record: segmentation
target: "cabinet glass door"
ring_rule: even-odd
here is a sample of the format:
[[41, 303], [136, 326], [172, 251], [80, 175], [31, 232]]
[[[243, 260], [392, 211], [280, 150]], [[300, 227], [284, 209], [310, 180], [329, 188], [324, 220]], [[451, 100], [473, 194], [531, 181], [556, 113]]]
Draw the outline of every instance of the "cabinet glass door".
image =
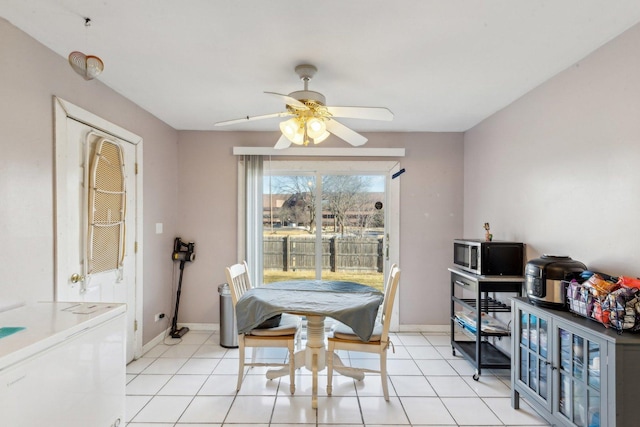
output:
[[559, 392], [559, 412], [574, 425], [580, 427], [600, 427], [600, 343], [591, 341], [562, 328], [558, 328], [559, 338], [560, 363], [559, 376], [560, 383]]
[[520, 340], [519, 345], [520, 359], [519, 380], [526, 385], [529, 389], [540, 397], [547, 405], [549, 401], [549, 390], [548, 383], [549, 379], [548, 342], [548, 324], [547, 320], [530, 313], [520, 310], [518, 314], [519, 320], [519, 332]]

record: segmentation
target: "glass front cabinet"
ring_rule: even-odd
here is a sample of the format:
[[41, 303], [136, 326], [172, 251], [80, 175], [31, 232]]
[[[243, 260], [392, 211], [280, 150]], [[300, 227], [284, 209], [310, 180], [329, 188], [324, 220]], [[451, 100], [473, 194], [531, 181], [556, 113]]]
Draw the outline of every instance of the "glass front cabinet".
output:
[[620, 334], [593, 321], [579, 317], [568, 312], [542, 308], [530, 304], [526, 298], [513, 298], [512, 321], [514, 326], [514, 336], [512, 342], [512, 406], [518, 409], [520, 396], [553, 425], [587, 427], [640, 426], [640, 412], [638, 408], [637, 389], [640, 384], [640, 370], [637, 366], [640, 361], [640, 335], [627, 332]]
[[517, 325], [517, 331], [515, 339], [519, 342], [516, 349], [520, 363], [516, 369], [518, 382], [528, 389], [537, 402], [548, 410], [551, 410], [551, 399], [549, 381], [551, 374], [551, 354], [549, 350], [548, 335], [549, 329], [548, 320], [535, 314], [522, 310], [517, 313], [520, 321]]

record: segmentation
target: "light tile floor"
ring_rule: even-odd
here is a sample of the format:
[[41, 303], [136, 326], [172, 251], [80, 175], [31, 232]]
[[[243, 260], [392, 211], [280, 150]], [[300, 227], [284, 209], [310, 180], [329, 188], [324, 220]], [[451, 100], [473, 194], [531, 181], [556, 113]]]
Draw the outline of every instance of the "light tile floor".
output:
[[[362, 382], [338, 375], [334, 376], [333, 397], [326, 396], [326, 370], [320, 373], [318, 410], [311, 409], [311, 374], [303, 368], [296, 372], [296, 394], [290, 396], [288, 375], [272, 381], [264, 377], [265, 368], [252, 368], [247, 371], [240, 392], [235, 391], [238, 363], [238, 350], [220, 347], [218, 333], [191, 331], [180, 340], [168, 338], [127, 367], [126, 421], [128, 427], [232, 427], [354, 426], [548, 426], [523, 400], [519, 410], [512, 409], [510, 403], [510, 374], [508, 370], [483, 370], [479, 382], [472, 379], [474, 369], [467, 360], [452, 355], [449, 336], [445, 334], [407, 333], [393, 334], [395, 353], [389, 351], [388, 369], [390, 402], [384, 400], [379, 375], [368, 375]], [[347, 365], [377, 367], [378, 356], [344, 351], [340, 355]], [[260, 358], [284, 361], [287, 355], [278, 349], [261, 349]]]

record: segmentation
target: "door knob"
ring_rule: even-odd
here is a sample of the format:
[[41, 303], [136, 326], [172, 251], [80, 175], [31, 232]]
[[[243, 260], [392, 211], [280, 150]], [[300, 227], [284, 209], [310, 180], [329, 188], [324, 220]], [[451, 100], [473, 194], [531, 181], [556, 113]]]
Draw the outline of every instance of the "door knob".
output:
[[75, 273], [70, 277], [70, 281], [73, 283], [77, 283], [84, 280], [84, 276], [79, 275], [81, 274]]

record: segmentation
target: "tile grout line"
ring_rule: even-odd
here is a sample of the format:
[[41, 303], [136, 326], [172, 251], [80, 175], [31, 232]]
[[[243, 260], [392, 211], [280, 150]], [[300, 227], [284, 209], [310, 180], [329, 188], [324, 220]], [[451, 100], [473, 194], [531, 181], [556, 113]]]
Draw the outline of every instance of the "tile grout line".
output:
[[[155, 397], [162, 396], [158, 394], [174, 379], [179, 376], [197, 375], [197, 373], [189, 373], [179, 374], [180, 369], [183, 369], [190, 360], [199, 359], [193, 356], [206, 345], [214, 345], [218, 343], [211, 339], [217, 335], [211, 332], [202, 342], [198, 343], [196, 350], [192, 352], [190, 356], [185, 358], [185, 362], [172, 373], [167, 381], [152, 395], [139, 395], [142, 396], [151, 396], [150, 400], [145, 403], [130, 419], [132, 420], [142, 412]], [[206, 376], [205, 380], [193, 394], [177, 395], [184, 397], [191, 396], [190, 402], [185, 407], [175, 422], [168, 421], [167, 424], [171, 424], [175, 427], [181, 426], [180, 419], [185, 413], [191, 404], [203, 389], [207, 381], [215, 381], [215, 376], [224, 374], [214, 374], [214, 372], [224, 360], [233, 360], [229, 351], [225, 351], [218, 357], [207, 357], [207, 359], [217, 359], [217, 361]], [[416, 358], [408, 349], [412, 345], [406, 345], [397, 334], [393, 335], [401, 342], [401, 346], [408, 356], [407, 360], [411, 360], [416, 366], [420, 374], [407, 375], [410, 377], [422, 377], [433, 390], [440, 404], [444, 407], [451, 418], [457, 423], [449, 407], [446, 406], [442, 400], [443, 398], [433, 386], [418, 364]], [[437, 345], [431, 342], [427, 336], [421, 332], [415, 335], [420, 336], [425, 339], [427, 345], [434, 348], [440, 356], [438, 360], [443, 360], [456, 374], [455, 376], [462, 379], [466, 383], [462, 374], [456, 370], [450, 359], [440, 351], [436, 349], [445, 345]], [[357, 401], [361, 424], [353, 424], [353, 426], [359, 425], [366, 427], [367, 425], [364, 416], [363, 408], [361, 399], [363, 396], [356, 386], [355, 381], [351, 381], [351, 386], [353, 388], [356, 403]], [[275, 390], [275, 396], [273, 405], [268, 420], [261, 424], [271, 426], [277, 425], [273, 423], [278, 400], [287, 396], [279, 396], [283, 385], [280, 380]], [[388, 383], [390, 381], [394, 396], [400, 404], [405, 418], [409, 425], [413, 425], [401, 396], [398, 395], [399, 393], [397, 386], [388, 374]], [[170, 349], [167, 348], [152, 359], [154, 360], [148, 364], [138, 372], [132, 374], [128, 382], [127, 380], [127, 385], [144, 375], [152, 375], [143, 373], [147, 369], [162, 357]], [[497, 396], [488, 395], [483, 397], [476, 389], [469, 385], [473, 391], [475, 397], [479, 399], [485, 406], [489, 408], [491, 414], [496, 417], [503, 426], [506, 425], [496, 411], [487, 404], [484, 398], [500, 397], [504, 396]], [[221, 426], [230, 426], [233, 424], [228, 424], [227, 420], [234, 404], [235, 404], [240, 393], [236, 391], [233, 395], [233, 399], [231, 399], [230, 403], [226, 408], [226, 412]], [[500, 375], [492, 370], [488, 370], [491, 377], [496, 379], [497, 383], [510, 387], [510, 383], [506, 384], [504, 375]], [[318, 409], [315, 409], [315, 421], [313, 424], [317, 427], [321, 424]], [[137, 423], [130, 421], [126, 425], [131, 427], [135, 427]], [[163, 343], [163, 345], [170, 346], [180, 345], [183, 341], [182, 339], [180, 343], [172, 344]], [[249, 372], [245, 372], [243, 382], [247, 380]], [[549, 425], [547, 424], [535, 424], [541, 422], [541, 420], [534, 421], [535, 425]], [[293, 425], [303, 424], [299, 422], [297, 423], [289, 423]], [[349, 361], [352, 362], [351, 356], [349, 352]], [[403, 376], [405, 375], [394, 375], [393, 377]], [[448, 397], [456, 398], [457, 396], [450, 396]], [[188, 341], [186, 344], [192, 345]], [[413, 397], [409, 395], [403, 397]], [[421, 396], [412, 396], [416, 398]], [[462, 399], [466, 397], [459, 396]]]

